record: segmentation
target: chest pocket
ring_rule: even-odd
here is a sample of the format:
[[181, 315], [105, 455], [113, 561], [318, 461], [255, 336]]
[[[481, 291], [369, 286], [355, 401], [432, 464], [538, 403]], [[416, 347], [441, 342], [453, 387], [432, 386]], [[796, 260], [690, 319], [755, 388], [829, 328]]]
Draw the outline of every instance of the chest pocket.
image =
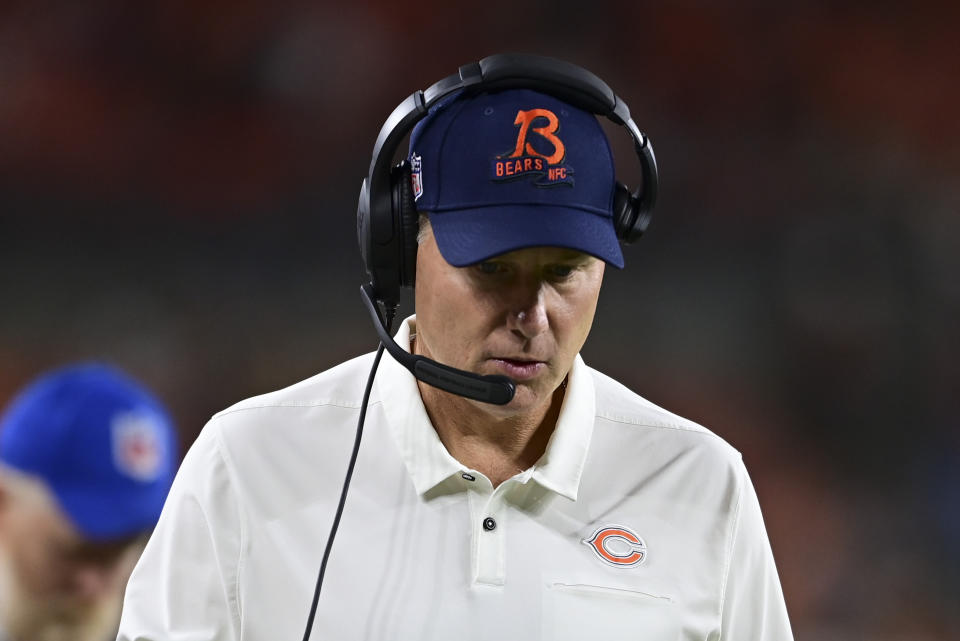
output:
[[551, 583], [543, 593], [541, 637], [544, 641], [583, 641], [587, 639], [599, 639], [607, 641], [679, 641], [680, 635], [679, 606], [669, 597], [633, 590], [585, 584], [561, 583]]

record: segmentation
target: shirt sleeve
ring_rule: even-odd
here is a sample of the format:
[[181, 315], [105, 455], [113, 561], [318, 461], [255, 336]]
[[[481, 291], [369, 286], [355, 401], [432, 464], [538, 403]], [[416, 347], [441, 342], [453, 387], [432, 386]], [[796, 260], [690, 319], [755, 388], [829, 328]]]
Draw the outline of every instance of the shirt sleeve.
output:
[[756, 641], [792, 641], [793, 637], [782, 591], [755, 490], [745, 468], [741, 462], [740, 467], [741, 482], [740, 497], [734, 519], [730, 557], [721, 604], [721, 641], [739, 641], [745, 639]]
[[119, 631], [118, 641], [235, 641], [239, 640], [240, 620], [237, 593], [237, 571], [242, 542], [242, 527], [239, 506], [220, 447], [215, 423], [210, 423], [204, 429], [185, 457], [173, 483], [158, 523], [130, 578], [126, 589]]

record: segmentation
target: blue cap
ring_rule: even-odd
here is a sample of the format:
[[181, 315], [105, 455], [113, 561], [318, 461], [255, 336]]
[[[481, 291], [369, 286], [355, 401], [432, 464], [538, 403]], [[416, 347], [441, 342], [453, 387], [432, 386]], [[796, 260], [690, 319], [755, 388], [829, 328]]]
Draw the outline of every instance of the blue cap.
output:
[[596, 116], [551, 96], [524, 88], [466, 97], [458, 93], [438, 103], [411, 133], [409, 161], [417, 210], [428, 212], [438, 247], [445, 260], [453, 266], [466, 266], [509, 251], [536, 246], [553, 246], [583, 251], [622, 269], [623, 258], [614, 227], [612, 210], [615, 182], [614, 162], [609, 144]]
[[14, 399], [0, 419], [0, 461], [26, 474], [38, 477], [50, 488], [65, 513], [84, 536], [97, 540], [120, 539], [151, 529], [156, 523], [176, 470], [176, 434], [170, 419], [158, 400], [139, 384], [119, 371], [101, 364], [90, 363], [69, 366], [44, 375], [25, 389]]

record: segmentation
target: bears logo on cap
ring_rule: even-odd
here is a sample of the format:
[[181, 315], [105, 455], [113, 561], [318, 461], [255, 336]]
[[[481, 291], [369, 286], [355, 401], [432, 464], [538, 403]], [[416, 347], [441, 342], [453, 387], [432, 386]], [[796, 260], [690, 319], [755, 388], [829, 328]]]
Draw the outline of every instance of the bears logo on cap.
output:
[[[560, 120], [553, 111], [541, 108], [526, 110], [518, 110], [514, 123], [519, 129], [515, 146], [511, 153], [498, 155], [493, 161], [492, 178], [495, 182], [509, 181], [525, 178], [536, 178], [533, 184], [539, 187], [551, 187], [561, 185], [573, 186], [573, 169], [564, 164], [566, 150], [563, 141], [556, 135], [560, 127]], [[542, 126], [533, 126], [535, 122], [542, 123], [546, 121]], [[535, 146], [531, 139], [538, 141]]]

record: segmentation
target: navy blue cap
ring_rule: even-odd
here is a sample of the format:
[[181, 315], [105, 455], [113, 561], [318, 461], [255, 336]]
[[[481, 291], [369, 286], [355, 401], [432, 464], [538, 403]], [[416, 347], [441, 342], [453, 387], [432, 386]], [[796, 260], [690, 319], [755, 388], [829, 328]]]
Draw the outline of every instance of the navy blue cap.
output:
[[149, 530], [156, 524], [176, 469], [176, 434], [169, 416], [158, 400], [141, 385], [123, 373], [102, 364], [86, 363], [62, 368], [42, 376], [22, 391], [11, 403], [0, 419], [0, 462], [26, 474], [38, 477], [48, 486], [67, 515], [81, 533], [93, 540], [120, 539]]
[[412, 183], [417, 209], [428, 213], [440, 253], [453, 266], [470, 265], [503, 253], [529, 247], [550, 246], [580, 250], [621, 269], [625, 265], [614, 227], [612, 209], [615, 183], [614, 162], [608, 141], [596, 116], [551, 96], [524, 88], [466, 97], [458, 93], [433, 106], [429, 115], [414, 128], [409, 142]]

